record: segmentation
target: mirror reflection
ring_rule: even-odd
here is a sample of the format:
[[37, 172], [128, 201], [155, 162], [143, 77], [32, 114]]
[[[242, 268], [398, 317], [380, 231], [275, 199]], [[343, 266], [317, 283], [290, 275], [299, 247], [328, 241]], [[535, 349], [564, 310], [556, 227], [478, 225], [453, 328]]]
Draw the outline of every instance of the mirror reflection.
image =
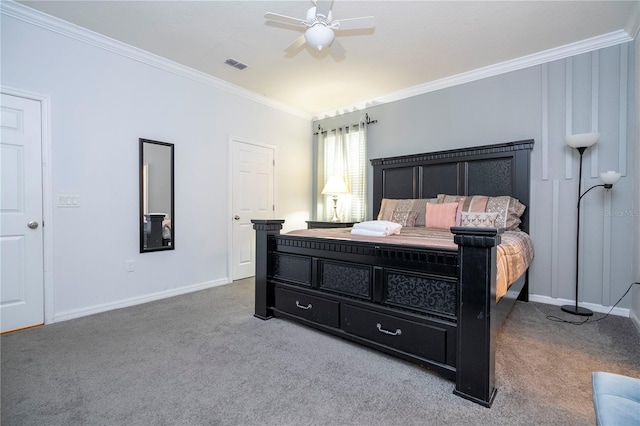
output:
[[174, 144], [140, 138], [140, 253], [164, 250], [171, 250], [175, 249], [174, 224]]

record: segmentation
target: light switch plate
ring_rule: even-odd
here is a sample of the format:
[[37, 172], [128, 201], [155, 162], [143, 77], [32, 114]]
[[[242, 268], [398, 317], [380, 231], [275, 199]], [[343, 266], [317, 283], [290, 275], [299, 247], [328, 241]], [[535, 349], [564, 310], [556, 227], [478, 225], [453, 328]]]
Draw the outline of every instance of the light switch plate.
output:
[[61, 194], [57, 195], [57, 206], [60, 207], [69, 207], [76, 208], [80, 206], [80, 204], [79, 195], [74, 195]]

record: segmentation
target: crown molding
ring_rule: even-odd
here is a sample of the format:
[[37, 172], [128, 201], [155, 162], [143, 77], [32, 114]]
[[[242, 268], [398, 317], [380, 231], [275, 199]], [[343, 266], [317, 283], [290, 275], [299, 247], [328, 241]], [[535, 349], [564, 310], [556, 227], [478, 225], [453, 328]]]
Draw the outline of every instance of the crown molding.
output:
[[631, 38], [636, 39], [640, 30], [640, 2], [636, 1], [634, 4], [631, 14], [629, 16], [625, 30], [630, 36]]
[[533, 54], [448, 77], [412, 87], [361, 103], [339, 108], [334, 110], [315, 115], [313, 120], [317, 120], [340, 115], [339, 111], [358, 111], [373, 106], [392, 102], [463, 84], [534, 66], [577, 55], [632, 41], [632, 37], [623, 29], [610, 33]]
[[299, 110], [278, 102], [259, 94], [183, 65], [84, 28], [28, 7], [10, 0], [0, 0], [0, 13], [33, 25], [91, 45], [122, 56], [200, 83], [290, 114], [311, 121], [311, 115], [307, 112]]

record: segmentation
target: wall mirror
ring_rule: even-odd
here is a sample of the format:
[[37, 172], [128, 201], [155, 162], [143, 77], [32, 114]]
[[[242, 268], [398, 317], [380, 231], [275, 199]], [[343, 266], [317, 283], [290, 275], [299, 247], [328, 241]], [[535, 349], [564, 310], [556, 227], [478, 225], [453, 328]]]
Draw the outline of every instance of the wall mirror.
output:
[[140, 197], [140, 253], [167, 250], [175, 249], [174, 196], [174, 144], [144, 139], [139, 139]]

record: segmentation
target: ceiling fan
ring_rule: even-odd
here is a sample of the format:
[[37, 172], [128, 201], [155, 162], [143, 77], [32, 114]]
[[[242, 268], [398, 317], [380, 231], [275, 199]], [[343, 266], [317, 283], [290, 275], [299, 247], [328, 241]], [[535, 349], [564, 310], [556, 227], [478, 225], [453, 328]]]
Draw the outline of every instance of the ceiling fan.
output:
[[286, 50], [295, 49], [302, 46], [305, 42], [320, 51], [326, 47], [331, 47], [336, 50], [343, 50], [337, 41], [334, 42], [335, 35], [334, 31], [366, 29], [374, 27], [375, 21], [373, 16], [342, 19], [334, 21], [331, 10], [333, 0], [312, 0], [313, 6], [308, 10], [304, 19], [269, 12], [264, 15], [265, 19], [282, 23], [295, 25], [299, 27], [306, 27], [305, 33], [293, 42]]

